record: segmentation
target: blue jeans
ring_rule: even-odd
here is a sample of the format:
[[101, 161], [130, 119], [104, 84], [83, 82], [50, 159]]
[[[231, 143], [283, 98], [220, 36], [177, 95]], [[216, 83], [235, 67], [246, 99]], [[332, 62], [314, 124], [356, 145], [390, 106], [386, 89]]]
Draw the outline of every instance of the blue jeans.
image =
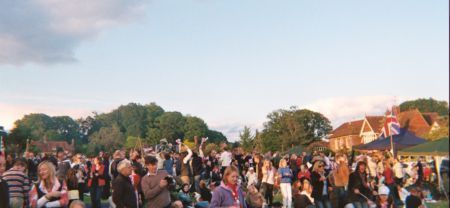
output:
[[328, 196], [323, 196], [322, 200], [319, 200], [314, 203], [316, 203], [316, 207], [319, 208], [332, 208], [330, 200], [329, 201]]
[[92, 208], [101, 208], [101, 198], [102, 194], [103, 186], [94, 186], [90, 188], [90, 194], [92, 206]]
[[337, 200], [337, 207], [341, 208], [344, 207], [345, 203], [344, 203], [346, 196], [346, 192], [344, 187], [333, 187], [333, 191], [335, 196]]

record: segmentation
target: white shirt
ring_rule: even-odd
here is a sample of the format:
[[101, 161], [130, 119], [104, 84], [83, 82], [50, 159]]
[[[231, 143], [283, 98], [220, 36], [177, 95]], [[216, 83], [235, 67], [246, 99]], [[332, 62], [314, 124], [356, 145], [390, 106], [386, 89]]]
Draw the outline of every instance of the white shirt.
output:
[[225, 151], [221, 153], [220, 158], [222, 167], [226, 167], [230, 166], [231, 162], [232, 155], [231, 152]]
[[275, 170], [273, 167], [272, 169], [268, 171], [263, 168], [263, 177], [262, 182], [269, 183], [267, 184], [272, 184], [272, 186], [275, 182]]
[[398, 162], [394, 164], [393, 168], [394, 172], [394, 176], [397, 178], [403, 178], [404, 176], [404, 172], [402, 164], [399, 162]]

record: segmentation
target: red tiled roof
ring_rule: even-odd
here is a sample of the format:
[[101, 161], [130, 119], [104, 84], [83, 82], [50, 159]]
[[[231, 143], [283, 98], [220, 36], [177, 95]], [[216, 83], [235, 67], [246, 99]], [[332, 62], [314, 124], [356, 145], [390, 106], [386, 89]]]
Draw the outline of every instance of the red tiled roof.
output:
[[430, 130], [430, 126], [423, 116], [422, 115], [417, 109], [412, 109], [414, 110], [410, 110], [399, 113], [398, 118], [401, 128], [406, 128], [410, 131], [417, 135], [422, 135], [426, 133]]
[[384, 116], [366, 116], [366, 118], [372, 128], [372, 130], [376, 133], [381, 133], [382, 127], [383, 129], [383, 124]]
[[364, 120], [357, 120], [355, 121], [347, 122], [341, 125], [330, 133], [333, 134], [329, 137], [331, 138], [334, 138], [343, 136], [354, 135], [359, 135]]

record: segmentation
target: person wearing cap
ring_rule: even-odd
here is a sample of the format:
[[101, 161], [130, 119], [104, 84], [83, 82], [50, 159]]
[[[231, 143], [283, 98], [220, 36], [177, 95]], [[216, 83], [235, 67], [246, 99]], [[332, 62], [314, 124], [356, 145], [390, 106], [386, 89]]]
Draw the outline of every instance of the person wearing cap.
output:
[[132, 172], [132, 166], [130, 160], [125, 159], [120, 161], [117, 166], [117, 170], [119, 173], [112, 183], [112, 187], [113, 191], [112, 195], [112, 199], [117, 208], [137, 208], [138, 204], [137, 197], [135, 193], [133, 184], [132, 184], [130, 176]]
[[[173, 181], [167, 181], [172, 178], [168, 178], [169, 174], [164, 170], [157, 170], [157, 158], [153, 156], [145, 156], [145, 165], [148, 169], [148, 173], [142, 178], [141, 185], [141, 189], [144, 194], [144, 197], [146, 201], [146, 207], [151, 208], [149, 207], [161, 208], [170, 207], [171, 203], [171, 199], [169, 189], [170, 188], [175, 185]], [[171, 182], [171, 184], [168, 183]]]
[[387, 186], [383, 185], [378, 188], [378, 195], [376, 199], [376, 204], [377, 208], [394, 208], [393, 198], [392, 195], [389, 195], [390, 191], [390, 190]]

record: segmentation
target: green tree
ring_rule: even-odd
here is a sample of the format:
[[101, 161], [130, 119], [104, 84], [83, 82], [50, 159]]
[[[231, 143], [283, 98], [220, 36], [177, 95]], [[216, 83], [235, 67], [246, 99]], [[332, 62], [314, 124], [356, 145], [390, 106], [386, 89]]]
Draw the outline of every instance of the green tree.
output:
[[239, 136], [240, 140], [239, 142], [244, 151], [249, 152], [251, 152], [253, 148], [254, 144], [254, 135], [252, 135], [250, 127], [244, 126], [244, 128], [242, 132], [240, 132]]
[[444, 116], [449, 114], [449, 106], [447, 101], [439, 101], [432, 98], [424, 99], [426, 98], [422, 98], [418, 99], [409, 101], [406, 101], [400, 104], [400, 111], [406, 111], [408, 110], [417, 108], [420, 112], [437, 112], [439, 115]]
[[264, 129], [262, 133], [262, 143], [265, 150], [279, 150], [284, 151], [292, 145], [301, 145], [305, 146], [326, 136], [332, 129], [330, 122], [326, 117], [319, 113], [304, 109], [298, 109], [292, 106], [289, 110], [278, 110], [271, 113], [266, 117], [270, 120], [264, 124]]
[[161, 138], [165, 138], [170, 142], [174, 142], [177, 138], [183, 139], [184, 137], [184, 126], [186, 122], [186, 120], [181, 113], [177, 112], [166, 112], [161, 115], [161, 116], [157, 118], [156, 122], [157, 126], [160, 130], [161, 134]]
[[111, 127], [103, 127], [97, 132], [93, 133], [90, 137], [90, 143], [95, 146], [98, 146], [110, 152], [113, 152], [114, 150], [121, 149], [123, 145], [125, 142], [125, 136], [120, 130], [119, 126], [118, 125], [114, 125]]
[[189, 140], [193, 141], [194, 137], [194, 136], [198, 136], [199, 138], [204, 137], [206, 136], [208, 131], [208, 127], [205, 122], [201, 119], [197, 117], [189, 116], [188, 117], [187, 115], [186, 120], [183, 130], [184, 128], [184, 138]]

